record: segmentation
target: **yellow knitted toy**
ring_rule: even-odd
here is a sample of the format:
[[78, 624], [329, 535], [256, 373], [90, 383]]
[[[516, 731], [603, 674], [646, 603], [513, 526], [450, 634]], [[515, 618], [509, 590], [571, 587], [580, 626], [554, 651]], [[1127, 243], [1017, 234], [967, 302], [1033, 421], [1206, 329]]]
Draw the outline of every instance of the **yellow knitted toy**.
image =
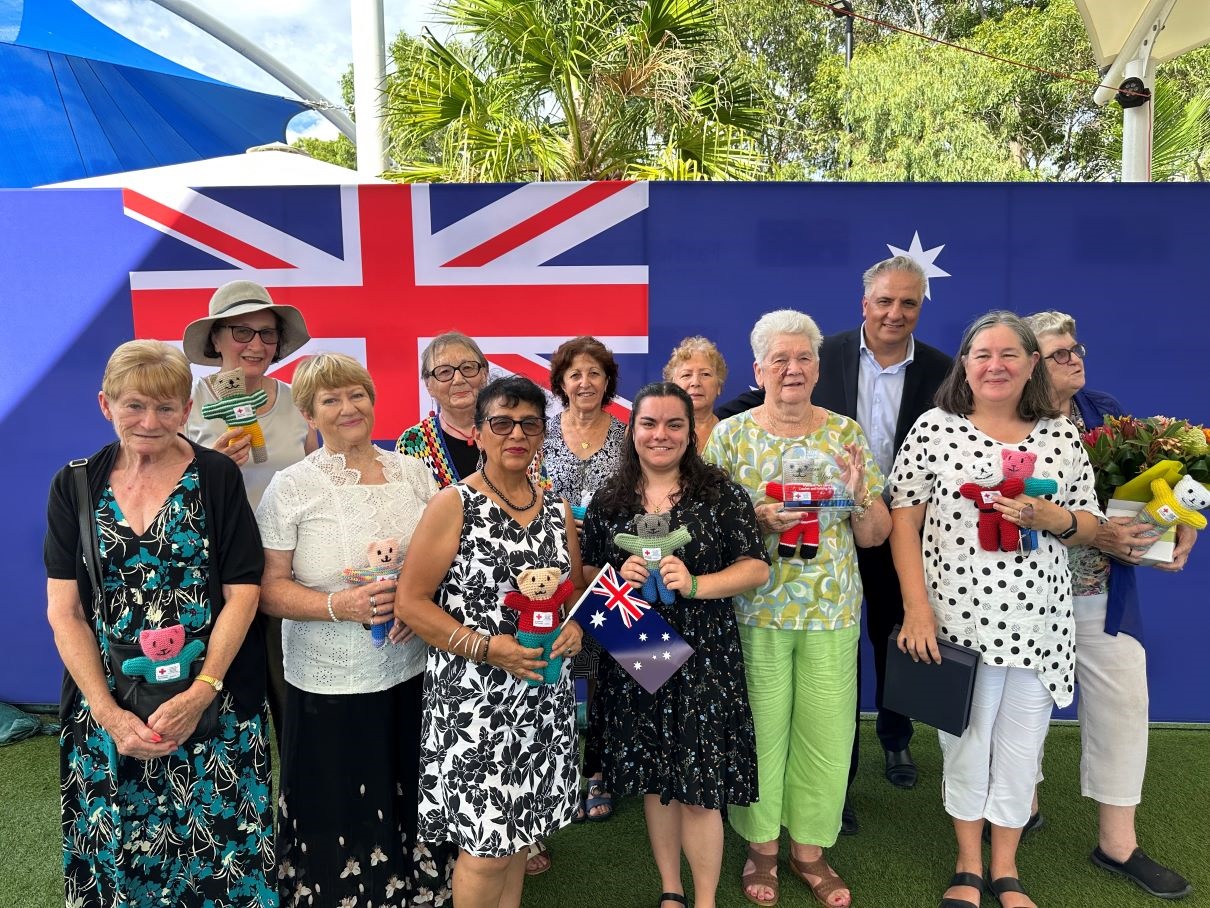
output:
[[1145, 504], [1140, 512], [1140, 518], [1164, 530], [1176, 524], [1182, 524], [1197, 530], [1205, 529], [1208, 519], [1198, 511], [1210, 507], [1210, 490], [1198, 483], [1190, 476], [1186, 475], [1180, 479], [1174, 487], [1161, 478], [1151, 482], [1152, 500]]

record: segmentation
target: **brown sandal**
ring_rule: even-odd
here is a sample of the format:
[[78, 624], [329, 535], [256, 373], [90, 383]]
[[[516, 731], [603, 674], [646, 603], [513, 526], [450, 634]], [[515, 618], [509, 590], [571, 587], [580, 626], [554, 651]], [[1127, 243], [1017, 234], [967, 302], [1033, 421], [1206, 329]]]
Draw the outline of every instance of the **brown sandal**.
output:
[[[848, 886], [830, 866], [823, 856], [813, 861], [802, 861], [790, 855], [790, 867], [792, 872], [810, 888], [816, 900], [827, 908], [847, 908], [851, 903], [851, 896], [844, 906], [834, 906], [828, 900], [829, 896], [838, 890], [849, 890]], [[812, 883], [807, 874], [820, 878], [818, 883]]]
[[525, 872], [526, 876], [535, 876], [546, 872], [551, 868], [552, 862], [549, 851], [544, 841], [541, 841], [528, 846]]
[[[753, 864], [753, 870], [746, 874], [741, 875], [741, 890], [748, 901], [763, 908], [772, 908], [778, 904], [779, 898], [779, 879], [773, 872], [778, 866], [778, 857], [777, 853], [765, 855], [749, 848], [747, 852], [747, 860]], [[764, 886], [773, 891], [772, 899], [759, 899], [750, 894], [748, 888], [753, 886]]]

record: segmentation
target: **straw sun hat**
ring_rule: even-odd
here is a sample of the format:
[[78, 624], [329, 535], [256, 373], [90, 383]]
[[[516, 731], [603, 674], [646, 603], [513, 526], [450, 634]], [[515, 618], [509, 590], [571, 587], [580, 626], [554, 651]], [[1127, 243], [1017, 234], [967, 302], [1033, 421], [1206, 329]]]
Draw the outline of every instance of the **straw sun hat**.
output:
[[241, 280], [228, 283], [218, 288], [210, 299], [208, 316], [194, 321], [186, 327], [183, 337], [183, 351], [191, 362], [201, 365], [221, 364], [221, 357], [206, 352], [211, 332], [216, 322], [267, 309], [272, 310], [282, 322], [284, 333], [279, 342], [276, 359], [280, 359], [294, 352], [310, 340], [302, 314], [293, 306], [275, 304], [264, 286], [250, 281]]

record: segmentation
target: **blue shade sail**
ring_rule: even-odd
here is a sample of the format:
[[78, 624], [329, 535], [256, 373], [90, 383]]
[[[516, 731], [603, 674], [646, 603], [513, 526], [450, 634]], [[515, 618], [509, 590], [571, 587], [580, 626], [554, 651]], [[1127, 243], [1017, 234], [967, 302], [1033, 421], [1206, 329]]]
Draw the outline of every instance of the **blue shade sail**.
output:
[[0, 117], [6, 125], [0, 135], [0, 187], [17, 188], [240, 153], [251, 146], [283, 140], [288, 120], [309, 107], [301, 102], [232, 86], [188, 69], [147, 50], [104, 25], [67, 0], [0, 0]]

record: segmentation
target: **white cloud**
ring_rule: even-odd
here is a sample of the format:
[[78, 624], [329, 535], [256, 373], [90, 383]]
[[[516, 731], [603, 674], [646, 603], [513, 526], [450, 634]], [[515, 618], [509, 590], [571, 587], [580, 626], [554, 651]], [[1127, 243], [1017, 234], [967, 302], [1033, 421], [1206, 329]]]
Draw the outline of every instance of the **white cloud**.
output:
[[[216, 18], [276, 58], [334, 104], [341, 104], [340, 78], [352, 61], [350, 3], [359, 0], [192, 0], [195, 7]], [[236, 52], [188, 22], [148, 0], [75, 0], [79, 6], [112, 28], [158, 54], [211, 77], [256, 90], [293, 97], [293, 93]], [[415, 35], [430, 17], [431, 0], [384, 0], [385, 32], [388, 43], [401, 30]], [[336, 132], [323, 118], [311, 113], [297, 116], [290, 126], [290, 139], [299, 134], [331, 138]]]

